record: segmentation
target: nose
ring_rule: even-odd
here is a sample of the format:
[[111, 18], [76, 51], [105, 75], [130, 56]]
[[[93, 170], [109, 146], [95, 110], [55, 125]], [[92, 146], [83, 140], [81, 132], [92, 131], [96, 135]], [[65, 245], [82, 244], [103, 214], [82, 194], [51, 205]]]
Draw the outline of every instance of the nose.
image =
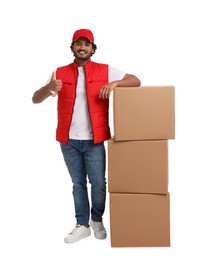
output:
[[81, 50], [82, 48], [82, 50], [85, 49], [85, 44], [83, 43], [81, 44], [79, 49]]

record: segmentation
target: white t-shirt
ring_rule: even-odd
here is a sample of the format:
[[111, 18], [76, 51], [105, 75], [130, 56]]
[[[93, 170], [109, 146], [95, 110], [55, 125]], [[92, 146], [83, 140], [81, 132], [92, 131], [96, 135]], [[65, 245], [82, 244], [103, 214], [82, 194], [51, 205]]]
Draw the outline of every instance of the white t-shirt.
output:
[[[76, 92], [76, 97], [74, 107], [71, 124], [69, 132], [69, 139], [84, 140], [92, 140], [93, 136], [88, 106], [86, 95], [85, 80], [85, 74], [84, 67], [78, 67], [78, 76]], [[116, 80], [121, 80], [124, 76], [126, 73], [110, 66], [109, 67], [109, 74], [108, 72], [109, 78], [109, 83]], [[55, 95], [56, 97], [57, 93], [52, 93], [54, 97]]]

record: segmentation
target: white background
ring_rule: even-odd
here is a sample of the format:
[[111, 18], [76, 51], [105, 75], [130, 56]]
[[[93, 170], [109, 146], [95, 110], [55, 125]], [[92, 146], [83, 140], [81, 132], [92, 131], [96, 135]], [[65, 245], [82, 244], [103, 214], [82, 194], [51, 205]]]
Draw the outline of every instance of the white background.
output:
[[[0, 85], [1, 89], [0, 104], [1, 121], [0, 148], [1, 152], [0, 175], [0, 258], [4, 260], [11, 259], [67, 259], [71, 257], [75, 259], [102, 259], [108, 257], [115, 259], [153, 259], [158, 260], [191, 258], [195, 255], [199, 260], [202, 255], [201, 249], [202, 217], [201, 210], [201, 183], [199, 178], [202, 173], [201, 158], [202, 134], [201, 120], [202, 102], [201, 88], [202, 48], [201, 27], [202, 21], [200, 1], [194, 0], [131, 0], [117, 1], [109, 0], [95, 1], [39, 0], [27, 1], [2, 0], [0, 4], [0, 64], [1, 76]], [[171, 196], [171, 248], [111, 248], [109, 234], [109, 205], [107, 200], [104, 222], [108, 232], [108, 238], [102, 242], [92, 236], [74, 244], [68, 245], [63, 242], [63, 238], [75, 225], [71, 183], [58, 144], [55, 140], [57, 98], [50, 98], [40, 105], [32, 104], [31, 98], [35, 90], [41, 87], [56, 67], [72, 62], [73, 58], [69, 48], [73, 32], [79, 28], [88, 28], [93, 31], [98, 49], [92, 60], [106, 63], [139, 77], [144, 85], [174, 85], [176, 92], [176, 140], [169, 140], [169, 189]], [[110, 110], [110, 123], [113, 130], [112, 112]]]

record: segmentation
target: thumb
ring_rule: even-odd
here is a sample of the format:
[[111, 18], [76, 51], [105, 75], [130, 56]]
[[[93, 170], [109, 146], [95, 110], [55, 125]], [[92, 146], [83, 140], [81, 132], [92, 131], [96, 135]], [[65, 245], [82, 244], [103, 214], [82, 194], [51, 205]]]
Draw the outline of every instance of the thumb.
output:
[[51, 78], [51, 82], [52, 81], [56, 79], [55, 72], [52, 72]]

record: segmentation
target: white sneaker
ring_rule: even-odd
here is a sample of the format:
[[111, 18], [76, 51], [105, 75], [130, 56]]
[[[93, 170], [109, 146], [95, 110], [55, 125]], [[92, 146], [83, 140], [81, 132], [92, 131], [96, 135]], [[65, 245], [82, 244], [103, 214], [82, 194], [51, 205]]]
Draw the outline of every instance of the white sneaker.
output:
[[91, 219], [90, 224], [91, 227], [94, 231], [94, 236], [98, 239], [106, 239], [107, 235], [107, 234], [102, 221], [100, 222], [96, 222]]
[[90, 228], [91, 227], [87, 227], [83, 225], [76, 225], [76, 226], [71, 233], [70, 233], [64, 238], [64, 242], [67, 243], [71, 243], [76, 242], [83, 238], [90, 236], [91, 233]]

